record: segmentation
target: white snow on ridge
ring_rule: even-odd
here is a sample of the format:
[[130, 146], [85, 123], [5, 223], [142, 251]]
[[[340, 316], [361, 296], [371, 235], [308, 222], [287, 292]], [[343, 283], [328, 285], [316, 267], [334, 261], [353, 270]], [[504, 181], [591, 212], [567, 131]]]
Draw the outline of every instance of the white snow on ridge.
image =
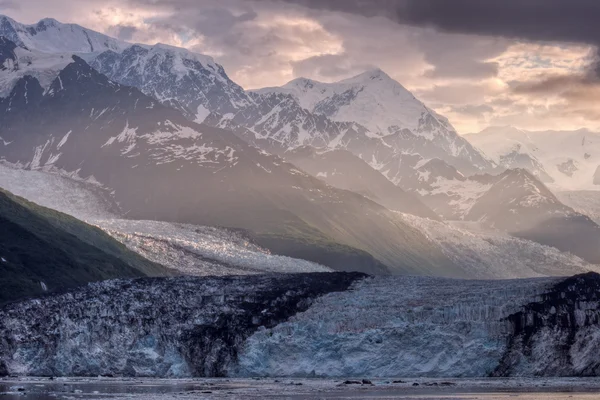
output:
[[23, 46], [31, 50], [36, 50], [51, 53], [62, 53], [66, 52], [89, 53], [111, 50], [118, 51], [123, 49], [129, 45], [125, 42], [91, 30], [87, 29], [75, 24], [64, 24], [50, 18], [42, 19], [38, 23], [29, 25], [19, 23], [8, 17], [0, 15], [0, 36], [4, 36], [18, 45]]
[[[278, 93], [289, 94], [295, 97], [302, 107], [312, 112], [319, 112], [319, 107], [332, 104], [336, 110], [334, 114], [328, 114], [331, 119], [342, 122], [347, 121], [354, 121], [368, 128], [371, 132], [385, 135], [390, 133], [388, 129], [395, 127], [416, 130], [419, 126], [419, 121], [423, 115], [430, 114], [435, 117], [440, 117], [431, 111], [410, 92], [378, 68], [345, 80], [334, 83], [324, 83], [304, 78], [294, 80], [281, 87], [258, 89], [255, 93]], [[448, 121], [442, 120], [442, 124], [446, 125]]]
[[50, 54], [28, 50], [19, 47], [15, 49], [15, 54], [18, 59], [18, 66], [0, 71], [0, 98], [8, 96], [18, 80], [28, 75], [37, 79], [44, 90], [46, 90], [56, 78], [59, 75], [60, 71], [73, 61], [71, 54], [64, 53]]
[[[527, 131], [508, 126], [509, 127], [490, 127], [479, 133], [465, 135], [464, 137], [496, 162], [501, 164], [502, 157], [512, 154], [525, 155], [542, 165], [544, 170], [555, 182], [546, 184], [550, 188], [558, 191], [575, 190], [600, 190], [600, 186], [593, 185], [594, 175], [600, 163], [600, 133], [590, 131], [583, 129], [572, 131]], [[530, 171], [536, 175], [538, 171]]]

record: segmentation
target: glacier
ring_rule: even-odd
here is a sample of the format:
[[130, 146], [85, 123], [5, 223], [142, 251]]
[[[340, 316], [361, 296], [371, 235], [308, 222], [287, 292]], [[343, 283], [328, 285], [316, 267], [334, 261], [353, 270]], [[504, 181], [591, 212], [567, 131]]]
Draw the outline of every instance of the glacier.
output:
[[0, 370], [4, 375], [37, 376], [217, 377], [450, 377], [531, 377], [598, 376], [600, 357], [596, 351], [600, 338], [600, 275], [591, 273], [565, 278], [540, 278], [504, 281], [461, 280], [419, 277], [371, 277], [358, 273], [313, 273], [309, 274], [209, 277], [147, 278], [96, 283], [66, 292], [6, 305], [0, 311]]
[[357, 376], [384, 377], [475, 377], [498, 376], [596, 376], [600, 373], [597, 347], [600, 340], [599, 317], [600, 274], [589, 273], [566, 279], [552, 278], [506, 281], [460, 281], [447, 279], [414, 277], [394, 278], [377, 277], [364, 279], [354, 284], [351, 290], [326, 295], [319, 299], [305, 312], [297, 314], [288, 321], [271, 328], [261, 328], [248, 339], [240, 351], [239, 360], [228, 372], [235, 376], [306, 376], [336, 377]]
[[246, 337], [261, 326], [272, 326], [309, 307], [314, 299], [331, 291], [344, 290], [354, 281], [365, 275], [357, 273], [322, 273], [302, 275], [267, 275], [252, 277], [222, 277], [202, 278], [188, 277], [106, 281], [92, 284], [65, 293], [8, 305], [0, 311], [0, 373], [22, 375], [49, 376], [87, 376], [110, 375], [157, 377], [224, 376], [228, 365], [237, 359], [237, 350]]

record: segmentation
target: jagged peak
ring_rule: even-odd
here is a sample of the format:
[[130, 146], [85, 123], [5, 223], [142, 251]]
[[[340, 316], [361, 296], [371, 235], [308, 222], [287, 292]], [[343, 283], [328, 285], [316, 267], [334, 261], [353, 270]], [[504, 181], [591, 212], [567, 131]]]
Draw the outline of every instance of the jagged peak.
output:
[[524, 168], [512, 168], [504, 171], [500, 176], [501, 180], [504, 179], [509, 179], [514, 181], [525, 182], [529, 182], [534, 184], [537, 186], [544, 187], [544, 184], [528, 170]]
[[162, 51], [167, 52], [172, 54], [176, 54], [182, 57], [187, 58], [198, 60], [210, 64], [216, 64], [215, 60], [210, 56], [200, 53], [192, 51], [186, 48], [171, 45], [162, 43], [157, 43], [151, 46], [146, 46], [138, 44], [137, 46], [145, 47], [151, 51]]
[[340, 81], [340, 83], [349, 83], [366, 82], [378, 80], [379, 81], [393, 81], [393, 79], [386, 73], [380, 68], [373, 68], [375, 69], [368, 70], [360, 74], [350, 78]]
[[17, 22], [13, 19], [5, 15], [1, 14], [0, 15], [0, 22], [8, 22], [12, 24], [17, 24]]
[[294, 85], [298, 86], [300, 85], [319, 84], [323, 83], [309, 78], [302, 77], [301, 77], [293, 79], [283, 86]]
[[36, 25], [41, 26], [55, 26], [64, 25], [64, 24], [53, 18], [44, 18], [39, 21], [38, 22]]

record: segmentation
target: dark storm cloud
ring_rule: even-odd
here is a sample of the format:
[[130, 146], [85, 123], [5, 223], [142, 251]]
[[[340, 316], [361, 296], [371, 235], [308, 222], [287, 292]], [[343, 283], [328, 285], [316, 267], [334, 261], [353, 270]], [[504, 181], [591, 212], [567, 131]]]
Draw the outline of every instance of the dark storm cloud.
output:
[[[600, 47], [600, 1], [596, 0], [412, 0], [280, 0], [319, 9], [326, 9], [359, 14], [369, 17], [376, 16], [384, 16], [401, 24], [425, 27], [432, 27], [441, 32], [489, 36], [535, 41], [580, 43]], [[590, 68], [590, 74], [596, 77], [600, 76], [599, 56]], [[493, 72], [493, 66], [486, 65], [488, 74]]]
[[430, 26], [446, 32], [484, 35], [540, 41], [559, 41], [595, 44], [600, 43], [600, 1], [595, 0], [415, 0], [283, 0], [310, 7], [356, 13], [366, 16], [385, 16], [399, 23], [420, 26]]

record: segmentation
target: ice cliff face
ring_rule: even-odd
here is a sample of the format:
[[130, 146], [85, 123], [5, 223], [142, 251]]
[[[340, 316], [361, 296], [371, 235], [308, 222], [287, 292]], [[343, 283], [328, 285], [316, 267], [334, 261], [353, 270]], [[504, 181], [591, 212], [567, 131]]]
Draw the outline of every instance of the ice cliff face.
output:
[[507, 319], [511, 325], [510, 337], [507, 348], [500, 363], [492, 375], [497, 376], [598, 376], [600, 372], [600, 360], [598, 356], [598, 347], [600, 343], [600, 278], [598, 274], [589, 273], [564, 280], [556, 285], [538, 301], [528, 304], [520, 311], [510, 315]]
[[598, 352], [600, 275], [591, 273], [567, 279], [544, 279], [509, 281], [456, 281], [433, 278], [375, 278], [364, 280], [354, 286], [352, 291], [330, 294], [318, 300], [310, 309], [271, 329], [262, 328], [249, 338], [240, 354], [240, 363], [229, 373], [242, 376], [263, 375], [331, 376], [472, 377], [495, 376], [597, 376], [600, 371]]
[[551, 279], [504, 281], [472, 281], [409, 277], [380, 279], [376, 277], [359, 282], [350, 291], [329, 295], [320, 299], [307, 311], [272, 329], [260, 329], [248, 339], [240, 354], [240, 363], [229, 373], [241, 376], [308, 376], [314, 374], [318, 376], [451, 377], [486, 376], [494, 371], [504, 351], [510, 324], [504, 319], [519, 310], [521, 305], [532, 301], [555, 281]]
[[598, 355], [600, 274], [589, 274], [568, 278], [551, 278], [505, 281], [477, 281], [416, 277], [382, 277], [368, 278], [360, 274], [317, 273], [300, 275], [147, 279], [98, 283], [66, 293], [9, 305], [0, 311], [0, 373], [27, 375], [111, 375], [169, 377], [209, 376], [377, 376], [384, 377], [597, 376], [600, 359]]
[[0, 372], [28, 375], [75, 376], [120, 375], [133, 376], [168, 377], [205, 376], [212, 377], [225, 375], [230, 363], [236, 363], [238, 350], [244, 340], [261, 326], [271, 327], [308, 308], [315, 298], [332, 291], [348, 289], [350, 284], [365, 275], [341, 273], [300, 275], [214, 278], [191, 278], [122, 280], [93, 284], [65, 294], [9, 305], [0, 312]]

